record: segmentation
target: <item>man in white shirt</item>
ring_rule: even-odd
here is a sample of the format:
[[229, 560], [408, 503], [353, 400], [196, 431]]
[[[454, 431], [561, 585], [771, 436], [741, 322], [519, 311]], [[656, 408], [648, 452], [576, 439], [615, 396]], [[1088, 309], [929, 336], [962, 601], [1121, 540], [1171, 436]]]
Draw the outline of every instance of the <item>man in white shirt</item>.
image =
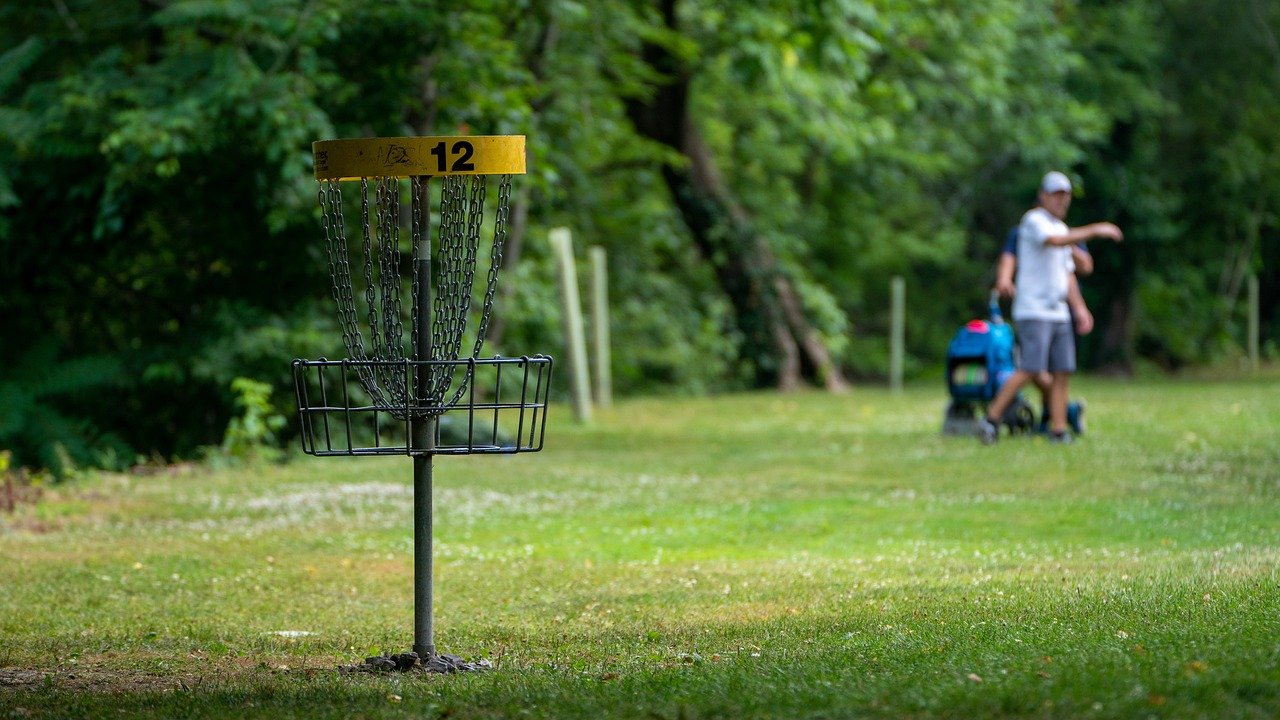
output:
[[[1018, 241], [1020, 226], [1015, 224], [1006, 235], [997, 266], [996, 280], [993, 290], [1003, 297], [1012, 298], [1017, 294], [1014, 280], [1017, 263]], [[1039, 426], [1039, 432], [1047, 434], [1049, 425], [1050, 391], [1052, 383], [1052, 376], [1048, 371], [1034, 375], [1032, 381], [1040, 392], [1042, 400], [1042, 411]], [[1077, 281], [1093, 273], [1093, 260], [1084, 241], [1069, 247]], [[1068, 424], [1076, 435], [1083, 434], [1085, 424], [1084, 416], [1085, 404], [1082, 400], [1068, 400], [1067, 411]]]
[[988, 408], [987, 417], [980, 427], [980, 436], [985, 445], [998, 440], [999, 419], [1024, 384], [1038, 373], [1049, 372], [1052, 378], [1049, 396], [1050, 442], [1070, 442], [1066, 417], [1069, 377], [1076, 367], [1074, 334], [1071, 325], [1074, 317], [1075, 330], [1084, 335], [1092, 331], [1093, 319], [1081, 295], [1074, 273], [1071, 246], [1093, 238], [1105, 238], [1120, 242], [1124, 236], [1116, 225], [1105, 221], [1071, 229], [1063, 222], [1072, 199], [1070, 180], [1062, 173], [1055, 171], [1044, 175], [1038, 195], [1038, 204], [1024, 215], [1019, 226], [1016, 292], [1012, 313], [1017, 324], [1021, 354], [1018, 371], [1006, 382]]

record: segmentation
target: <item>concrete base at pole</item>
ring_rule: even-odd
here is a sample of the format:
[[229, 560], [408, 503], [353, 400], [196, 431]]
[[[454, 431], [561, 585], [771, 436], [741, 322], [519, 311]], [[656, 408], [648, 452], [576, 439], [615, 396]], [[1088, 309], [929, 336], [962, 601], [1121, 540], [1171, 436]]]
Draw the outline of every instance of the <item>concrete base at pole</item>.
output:
[[487, 659], [469, 662], [459, 657], [442, 653], [438, 653], [424, 659], [415, 652], [368, 657], [363, 663], [339, 666], [338, 671], [344, 673], [450, 673], [484, 671], [495, 669]]

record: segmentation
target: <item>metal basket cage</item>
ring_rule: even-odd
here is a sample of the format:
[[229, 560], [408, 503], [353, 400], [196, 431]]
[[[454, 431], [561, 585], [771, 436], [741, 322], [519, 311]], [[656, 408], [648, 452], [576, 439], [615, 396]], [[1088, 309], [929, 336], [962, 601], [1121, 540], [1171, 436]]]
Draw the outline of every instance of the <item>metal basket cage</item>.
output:
[[[552, 362], [546, 355], [505, 358], [446, 360], [294, 360], [293, 365], [294, 384], [304, 452], [317, 456], [512, 454], [539, 451], [543, 448]], [[408, 389], [401, 404], [372, 400], [361, 381], [371, 372], [397, 375], [400, 386]], [[419, 378], [437, 378], [443, 373], [458, 376], [455, 386], [466, 391], [419, 399]]]

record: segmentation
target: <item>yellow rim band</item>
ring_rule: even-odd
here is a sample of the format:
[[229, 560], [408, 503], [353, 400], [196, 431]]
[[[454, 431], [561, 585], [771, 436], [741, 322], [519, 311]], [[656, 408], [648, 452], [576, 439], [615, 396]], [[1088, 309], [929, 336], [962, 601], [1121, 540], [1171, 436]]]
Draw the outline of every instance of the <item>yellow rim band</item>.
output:
[[526, 172], [525, 135], [506, 136], [437, 136], [347, 139], [319, 141], [312, 143], [316, 180], [348, 180], [372, 177], [399, 177], [445, 175], [483, 175], [522, 174]]

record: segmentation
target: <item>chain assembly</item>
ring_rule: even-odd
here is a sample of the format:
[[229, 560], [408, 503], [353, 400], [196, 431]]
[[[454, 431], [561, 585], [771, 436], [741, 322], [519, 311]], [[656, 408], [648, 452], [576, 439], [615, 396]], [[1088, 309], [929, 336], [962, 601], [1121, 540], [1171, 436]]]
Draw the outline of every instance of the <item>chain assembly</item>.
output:
[[[410, 349], [405, 352], [401, 260], [401, 192], [407, 188], [395, 177], [359, 178], [360, 244], [353, 249], [346, 233], [343, 194], [338, 180], [321, 181], [319, 198], [332, 290], [344, 343], [360, 383], [375, 407], [383, 408], [395, 417], [431, 415], [441, 414], [458, 403], [469, 386], [468, 374], [455, 364], [432, 366], [423, 383], [406, 382], [405, 360], [458, 361], [472, 312], [475, 277], [483, 225], [487, 186], [485, 176], [445, 176], [441, 178], [438, 242], [433, 263], [430, 250], [430, 177], [415, 176], [408, 178], [410, 258]], [[489, 326], [508, 229], [511, 182], [510, 175], [501, 175], [482, 304], [476, 322], [471, 357], [479, 357]], [[417, 357], [412, 348], [419, 348], [420, 320], [423, 312], [430, 312], [430, 357]], [[358, 307], [352, 280], [353, 251], [363, 279], [362, 307]], [[431, 292], [423, 305], [423, 283]]]

